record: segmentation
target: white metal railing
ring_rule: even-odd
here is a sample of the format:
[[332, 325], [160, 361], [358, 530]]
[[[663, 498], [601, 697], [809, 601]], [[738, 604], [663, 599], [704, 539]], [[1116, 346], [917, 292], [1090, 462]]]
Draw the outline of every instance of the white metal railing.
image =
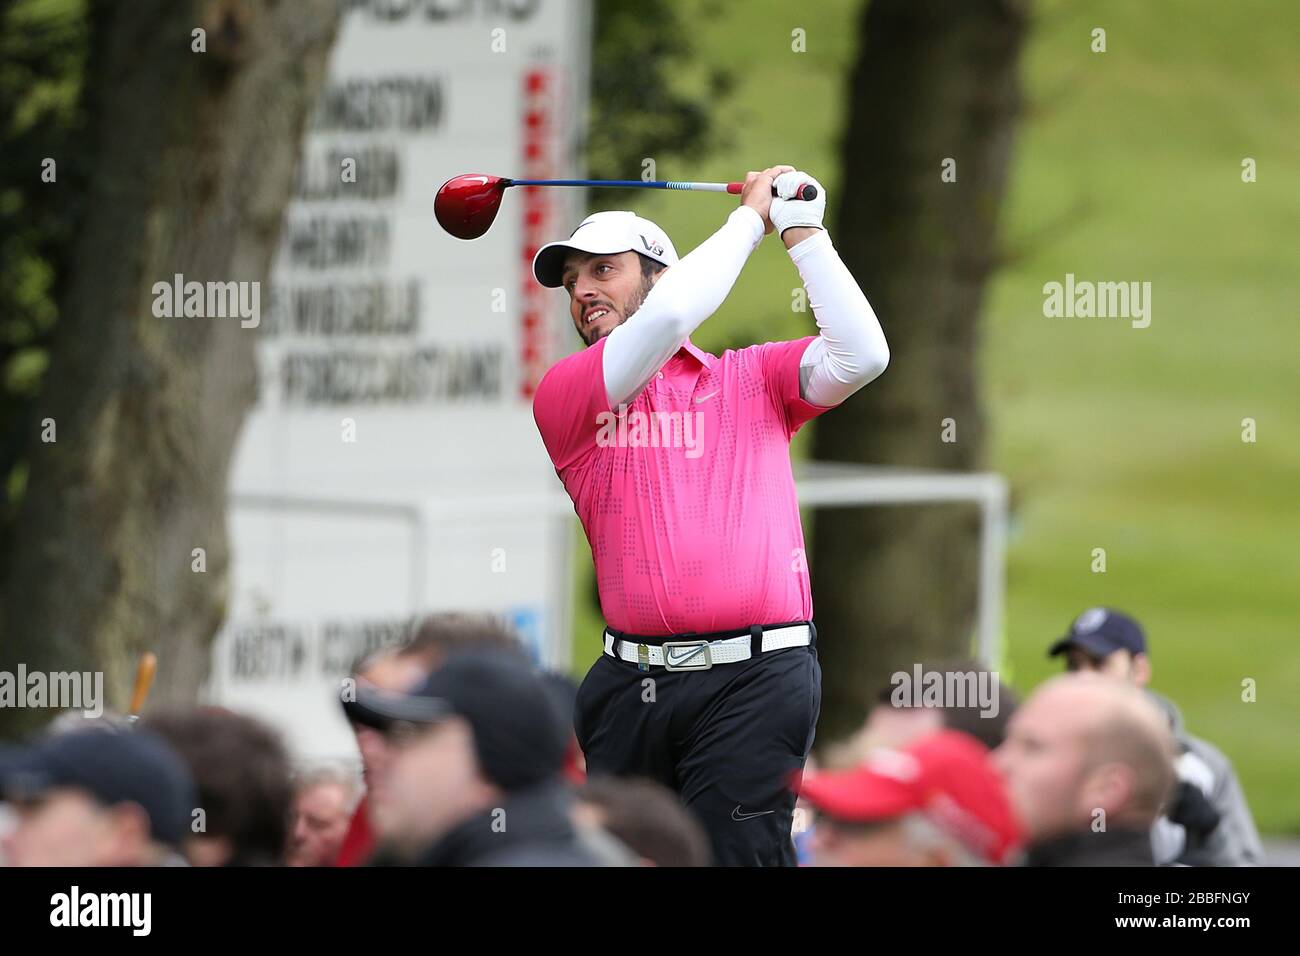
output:
[[[1009, 493], [1005, 479], [996, 474], [903, 469], [834, 462], [806, 462], [794, 468], [800, 507], [825, 508], [883, 505], [966, 502], [980, 506], [981, 532], [977, 593], [976, 656], [986, 666], [998, 665], [1003, 618]], [[573, 514], [572, 502], [559, 490], [549, 493], [470, 495], [402, 501], [347, 498], [305, 494], [232, 491], [228, 498], [234, 508], [405, 521], [411, 529], [410, 595], [413, 612], [425, 608], [428, 597], [427, 560], [433, 525], [481, 518], [519, 515], [565, 517]]]

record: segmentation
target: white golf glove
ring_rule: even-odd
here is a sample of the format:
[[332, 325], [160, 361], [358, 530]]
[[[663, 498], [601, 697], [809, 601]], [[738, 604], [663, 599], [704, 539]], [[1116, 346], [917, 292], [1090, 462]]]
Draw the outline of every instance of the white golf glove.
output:
[[[769, 217], [779, 235], [787, 229], [800, 226], [822, 228], [826, 202], [826, 189], [811, 176], [803, 172], [796, 170], [780, 174], [774, 181], [776, 195], [771, 202]], [[815, 186], [818, 195], [812, 200], [791, 199], [798, 187], [805, 184]]]

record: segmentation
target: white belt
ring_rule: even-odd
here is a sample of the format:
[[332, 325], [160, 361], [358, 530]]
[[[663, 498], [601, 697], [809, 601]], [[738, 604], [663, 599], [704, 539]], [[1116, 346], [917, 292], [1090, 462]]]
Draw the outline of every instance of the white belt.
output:
[[[607, 655], [614, 656], [615, 641], [621, 640], [618, 657], [627, 662], [641, 665], [662, 666], [669, 670], [706, 670], [717, 664], [740, 662], [751, 659], [751, 636], [747, 634], [718, 640], [687, 640], [666, 642], [662, 645], [639, 644], [627, 638], [617, 639], [607, 630], [604, 634], [604, 650]], [[761, 641], [761, 652], [767, 652], [791, 647], [811, 645], [812, 639], [810, 627], [806, 623], [763, 630]]]

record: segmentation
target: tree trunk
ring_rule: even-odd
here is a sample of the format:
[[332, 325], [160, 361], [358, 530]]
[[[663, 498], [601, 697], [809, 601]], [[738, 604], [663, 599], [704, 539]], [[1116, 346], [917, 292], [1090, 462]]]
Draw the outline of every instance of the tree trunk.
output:
[[[1019, 101], [1018, 56], [1027, 26], [1027, 0], [974, 0], [946, 3], [911, 0], [870, 0], [862, 17], [859, 59], [852, 78], [835, 240], [841, 255], [872, 301], [890, 342], [891, 365], [882, 378], [816, 423], [815, 458], [897, 466], [966, 470], [980, 467], [984, 428], [976, 387], [977, 329], [984, 284], [994, 260], [996, 224]], [[974, 506], [891, 506], [818, 513], [811, 569], [824, 677], [821, 740], [831, 740], [859, 726], [873, 692], [888, 682], [890, 673], [920, 660], [969, 653], [975, 610], [978, 514]], [[956, 160], [956, 182], [942, 181], [943, 161]], [[956, 442], [943, 442], [941, 422], [954, 419]]]
[[[155, 284], [182, 274], [186, 282], [266, 282], [294, 175], [304, 121], [322, 83], [337, 21], [336, 0], [131, 0], [102, 0], [94, 7], [87, 87], [95, 176], [74, 247], [47, 379], [31, 428], [44, 433], [52, 419], [56, 441], [36, 440], [27, 489], [13, 534], [0, 601], [0, 670], [103, 671], [107, 705], [125, 708], [136, 659], [146, 648], [158, 652], [159, 669], [152, 702], [192, 702], [207, 670], [210, 643], [223, 617], [227, 586], [226, 483], [234, 442], [255, 395], [254, 330], [236, 317], [155, 318]], [[0, 709], [0, 732], [13, 736], [49, 719], [51, 710]], [[206, 29], [206, 52], [193, 52], [193, 29]], [[193, 570], [199, 548], [205, 552], [206, 571]]]

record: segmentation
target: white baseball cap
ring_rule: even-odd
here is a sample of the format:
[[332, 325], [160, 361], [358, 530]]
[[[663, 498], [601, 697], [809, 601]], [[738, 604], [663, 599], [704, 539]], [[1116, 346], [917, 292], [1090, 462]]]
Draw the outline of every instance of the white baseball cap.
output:
[[632, 211], [606, 211], [593, 214], [582, 221], [569, 239], [546, 244], [537, 253], [533, 262], [534, 274], [540, 284], [549, 288], [561, 287], [565, 260], [570, 252], [577, 251], [595, 254], [611, 254], [634, 251], [669, 266], [679, 261], [676, 250], [666, 233], [655, 222], [636, 216]]

